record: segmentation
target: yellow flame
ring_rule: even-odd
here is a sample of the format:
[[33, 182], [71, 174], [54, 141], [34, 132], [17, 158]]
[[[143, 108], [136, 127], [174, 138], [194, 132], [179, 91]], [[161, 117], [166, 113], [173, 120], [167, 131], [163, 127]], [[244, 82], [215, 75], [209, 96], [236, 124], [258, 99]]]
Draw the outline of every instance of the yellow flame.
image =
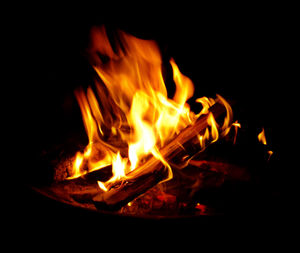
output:
[[109, 180], [114, 181], [121, 179], [123, 177], [125, 177], [125, 172], [126, 164], [125, 160], [122, 159], [119, 152], [118, 151], [116, 158], [115, 156], [112, 162], [112, 167], [113, 177]]
[[211, 133], [212, 139], [211, 143], [212, 143], [218, 140], [219, 137], [218, 126], [216, 122], [212, 113], [209, 113], [208, 119], [207, 120], [208, 124], [211, 128]]
[[199, 114], [196, 115], [199, 116], [203, 114], [207, 114], [209, 112], [209, 108], [214, 104], [215, 104], [215, 100], [211, 98], [203, 97], [202, 98], [198, 98], [197, 97], [196, 102], [201, 103], [203, 108], [202, 109]]
[[[258, 138], [259, 142], [260, 142], [265, 145], [267, 145], [267, 139], [266, 141], [265, 131], [263, 127], [262, 130], [258, 135]], [[272, 150], [268, 150], [267, 152], [269, 156], [268, 157], [268, 161], [269, 161], [271, 157], [274, 153]]]
[[100, 189], [101, 189], [106, 192], [108, 191], [108, 189], [103, 182], [99, 181], [97, 181], [97, 183]]
[[258, 139], [262, 144], [267, 145], [267, 141], [266, 140], [264, 128], [262, 130], [258, 135]]
[[268, 156], [268, 161], [269, 161], [271, 157], [274, 153], [273, 151], [269, 150], [268, 152], [269, 158]]
[[[162, 73], [162, 61], [159, 49], [155, 42], [140, 39], [120, 31], [118, 33], [118, 41], [112, 49], [104, 27], [92, 28], [90, 53], [94, 68], [99, 77], [95, 84], [94, 90], [90, 87], [85, 91], [81, 89], [74, 91], [79, 105], [89, 142], [83, 153], [77, 152], [70, 178], [74, 178], [88, 172], [112, 165], [113, 176], [106, 182], [97, 181], [99, 186], [102, 190], [107, 191], [110, 183], [127, 178], [127, 172], [138, 170], [140, 166], [149, 156], [153, 156], [162, 162], [168, 170], [169, 174], [167, 179], [171, 179], [173, 175], [170, 166], [159, 151], [163, 146], [183, 129], [189, 125], [193, 124], [198, 117], [203, 114], [208, 114], [207, 120], [208, 126], [203, 135], [199, 133], [198, 137], [201, 147], [205, 147], [208, 142], [216, 142], [220, 135], [225, 136], [229, 130], [232, 113], [230, 106], [221, 96], [217, 95], [217, 99], [203, 97], [196, 100], [203, 107], [200, 113], [196, 114], [191, 111], [187, 101], [194, 94], [194, 86], [191, 80], [181, 73], [174, 59], [169, 60], [173, 73], [173, 77], [176, 88], [173, 98], [169, 98], [167, 92]], [[217, 101], [226, 107], [227, 114], [224, 124], [220, 127], [208, 109]], [[103, 61], [99, 54], [107, 57], [108, 61]]]
[[236, 128], [241, 128], [241, 124], [237, 121], [236, 121], [233, 123], [231, 124]]
[[73, 174], [68, 178], [71, 179], [76, 178], [82, 175], [84, 173], [80, 171], [81, 167], [84, 158], [81, 152], [77, 152], [75, 157], [75, 161], [74, 161], [71, 174]]
[[222, 136], [226, 136], [230, 130], [230, 124], [232, 120], [233, 114], [232, 109], [228, 102], [221, 96], [218, 93], [217, 95], [217, 99], [225, 106], [226, 110], [226, 116], [223, 124], [221, 128], [221, 134]]
[[237, 121], [236, 120], [233, 124], [232, 122], [232, 126], [234, 126], [235, 132], [233, 143], [234, 145], [236, 142], [237, 135], [238, 131], [238, 128], [241, 128], [241, 124]]

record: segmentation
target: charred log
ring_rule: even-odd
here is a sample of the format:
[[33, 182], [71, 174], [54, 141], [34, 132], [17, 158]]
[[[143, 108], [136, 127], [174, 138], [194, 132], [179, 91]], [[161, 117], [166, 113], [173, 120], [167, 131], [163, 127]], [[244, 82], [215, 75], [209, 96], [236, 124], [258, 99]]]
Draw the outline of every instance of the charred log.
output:
[[[154, 157], [151, 158], [138, 168], [138, 169], [128, 173], [128, 180], [124, 180], [113, 184], [107, 192], [102, 192], [93, 198], [94, 205], [101, 210], [117, 210], [148, 190], [167, 178], [168, 172], [163, 163]], [[194, 124], [189, 126], [182, 130], [180, 134], [162, 148], [161, 148], [160, 152], [164, 159], [168, 162], [176, 161], [179, 157], [181, 159], [188, 153], [189, 157], [199, 152], [199, 142], [197, 136], [200, 133], [205, 130], [208, 125], [207, 120], [209, 114], [204, 114], [198, 118]], [[215, 119], [220, 119], [225, 113], [225, 107], [218, 103], [217, 103], [210, 108], [210, 111], [213, 115]], [[197, 142], [198, 148], [193, 148]]]

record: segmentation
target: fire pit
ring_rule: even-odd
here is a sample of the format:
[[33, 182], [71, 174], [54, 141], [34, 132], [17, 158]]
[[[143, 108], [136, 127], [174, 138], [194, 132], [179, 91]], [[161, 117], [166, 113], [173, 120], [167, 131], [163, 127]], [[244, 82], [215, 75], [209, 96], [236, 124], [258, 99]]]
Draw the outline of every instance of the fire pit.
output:
[[[150, 218], [191, 217], [206, 215], [221, 215], [227, 212], [228, 202], [233, 207], [229, 210], [237, 212], [245, 202], [241, 200], [240, 204], [234, 204], [237, 199], [248, 197], [257, 191], [258, 177], [257, 171], [266, 166], [273, 156], [263, 129], [257, 129], [255, 135], [245, 133], [243, 124], [234, 114], [236, 101], [230, 101], [218, 94], [212, 97], [193, 97], [194, 85], [191, 79], [183, 74], [173, 58], [166, 62], [162, 60], [159, 47], [154, 41], [142, 40], [122, 31], [118, 31], [109, 36], [104, 26], [92, 28], [88, 58], [93, 68], [92, 74], [95, 81], [86, 88], [78, 87], [74, 90], [83, 120], [86, 133], [79, 131], [70, 132], [66, 138], [44, 150], [38, 158], [40, 162], [31, 180], [33, 189], [46, 196], [66, 204], [107, 214]], [[173, 95], [166, 89], [173, 86]], [[80, 118], [79, 109], [75, 117]]]

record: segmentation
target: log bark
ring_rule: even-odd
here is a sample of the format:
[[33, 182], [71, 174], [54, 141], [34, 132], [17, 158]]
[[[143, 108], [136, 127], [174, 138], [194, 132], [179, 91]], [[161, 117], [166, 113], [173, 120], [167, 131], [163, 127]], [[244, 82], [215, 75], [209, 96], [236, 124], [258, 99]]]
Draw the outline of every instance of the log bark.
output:
[[[168, 171], [165, 167], [162, 162], [153, 157], [152, 157], [138, 168], [127, 175], [130, 179], [118, 182], [111, 186], [107, 192], [102, 192], [96, 195], [93, 199], [94, 206], [100, 210], [117, 210], [148, 190], [167, 178], [168, 174]], [[189, 126], [184, 129], [171, 141], [163, 147], [160, 151], [161, 154], [168, 163], [182, 157], [187, 153], [190, 157], [199, 151], [199, 142], [197, 136], [200, 132], [205, 130], [208, 125], [207, 121], [208, 113], [199, 117], [194, 124]], [[210, 108], [210, 112], [213, 114], [215, 119], [221, 118], [226, 112], [225, 108], [221, 103], [216, 103]], [[196, 141], [198, 146], [196, 149], [190, 148]]]

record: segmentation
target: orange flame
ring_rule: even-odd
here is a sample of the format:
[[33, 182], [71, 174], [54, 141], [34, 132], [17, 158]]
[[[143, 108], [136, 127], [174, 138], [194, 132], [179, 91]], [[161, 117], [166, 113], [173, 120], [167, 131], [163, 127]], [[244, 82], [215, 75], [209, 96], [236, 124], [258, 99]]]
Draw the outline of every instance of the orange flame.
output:
[[[209, 113], [209, 107], [215, 103], [215, 99], [203, 97], [195, 100], [203, 105], [202, 111], [197, 114], [193, 113], [186, 101], [193, 96], [194, 86], [191, 80], [180, 72], [173, 58], [170, 62], [173, 72], [173, 77], [176, 87], [175, 95], [172, 99], [168, 98], [161, 68], [162, 62], [158, 46], [154, 41], [142, 40], [120, 31], [118, 43], [112, 48], [104, 27], [92, 29], [91, 34], [92, 38], [90, 51], [96, 72], [101, 80], [97, 80], [95, 84], [96, 94], [90, 86], [85, 93], [82, 89], [75, 92], [81, 111], [86, 132], [88, 136], [89, 142], [84, 152], [77, 152], [69, 179], [78, 177], [88, 172], [112, 165], [113, 176], [106, 182], [98, 182], [99, 187], [106, 192], [110, 183], [127, 178], [128, 172], [139, 169], [140, 165], [151, 155], [162, 162], [170, 170], [168, 179], [172, 178], [171, 168], [159, 151], [161, 147], [184, 128], [194, 122], [200, 115]], [[207, 120], [208, 126], [203, 135], [198, 135], [201, 148], [205, 146], [207, 142], [215, 142], [219, 137], [228, 134], [232, 117], [232, 111], [230, 105], [218, 94], [217, 99], [224, 104], [227, 111], [227, 115], [223, 125], [219, 126], [210, 112]], [[99, 54], [107, 57], [109, 61], [105, 61], [98, 56]]]
[[232, 122], [232, 126], [234, 126], [235, 132], [233, 143], [234, 145], [236, 142], [237, 135], [238, 131], [238, 128], [241, 128], [241, 124], [237, 121], [236, 120], [233, 124]]
[[[262, 131], [258, 134], [258, 139], [262, 144], [267, 145], [267, 139], [266, 141], [265, 131], [263, 127]], [[269, 161], [274, 152], [270, 150], [267, 151], [267, 152], [269, 156], [268, 159]]]
[[258, 139], [262, 144], [267, 145], [267, 141], [266, 140], [264, 128], [262, 130], [258, 135]]

